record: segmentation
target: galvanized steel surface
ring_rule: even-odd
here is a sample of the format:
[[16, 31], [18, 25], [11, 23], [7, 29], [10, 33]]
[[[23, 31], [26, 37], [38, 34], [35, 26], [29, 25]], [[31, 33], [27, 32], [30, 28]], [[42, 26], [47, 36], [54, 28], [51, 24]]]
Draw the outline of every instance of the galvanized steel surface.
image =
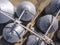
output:
[[[46, 15], [40, 18], [39, 19], [37, 23], [37, 27], [40, 29], [41, 29], [42, 32], [46, 33], [47, 30], [51, 23], [52, 23], [54, 16], [50, 15]], [[55, 20], [51, 29], [50, 28], [50, 33], [51, 33], [58, 29], [58, 21], [55, 17]]]
[[17, 7], [17, 8], [16, 12], [18, 17], [20, 16], [24, 9], [26, 9], [26, 10], [21, 19], [21, 20], [25, 21], [29, 21], [33, 18], [36, 13], [36, 11], [35, 7], [31, 2], [27, 1], [23, 2]]
[[[9, 16], [13, 17], [14, 11], [14, 7], [10, 1], [6, 0], [0, 0], [0, 10], [1, 10], [5, 13], [9, 14]], [[9, 21], [10, 19], [5, 16], [3, 16], [5, 15], [0, 12], [0, 23], [5, 23]]]
[[4, 29], [3, 30], [3, 36], [5, 40], [11, 43], [14, 43], [19, 41], [19, 40], [23, 35], [24, 28], [18, 25], [18, 24], [11, 23], [7, 25], [6, 25]]

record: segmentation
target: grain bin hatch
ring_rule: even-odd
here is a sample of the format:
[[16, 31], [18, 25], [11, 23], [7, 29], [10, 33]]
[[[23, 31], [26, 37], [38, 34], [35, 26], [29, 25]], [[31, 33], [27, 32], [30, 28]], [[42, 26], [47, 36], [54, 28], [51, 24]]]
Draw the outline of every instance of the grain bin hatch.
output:
[[[13, 17], [14, 11], [14, 6], [11, 4], [12, 3], [7, 0], [0, 0], [0, 10], [12, 17]], [[10, 19], [8, 17], [4, 16], [5, 15], [0, 12], [0, 23], [5, 23], [9, 21]]]
[[46, 7], [45, 12], [48, 14], [52, 14], [56, 15], [56, 14], [60, 8], [60, 0], [52, 0], [50, 4]]
[[19, 17], [24, 9], [26, 10], [21, 19], [23, 21], [29, 21], [33, 18], [36, 13], [36, 11], [35, 7], [31, 2], [25, 1], [26, 2], [22, 2], [17, 8], [16, 12], [18, 17]]
[[9, 23], [11, 24], [7, 24], [3, 30], [3, 36], [5, 40], [11, 43], [13, 43], [18, 42], [21, 37], [22, 37], [24, 33], [23, 34], [24, 28], [18, 25], [19, 24]]
[[54, 22], [52, 27], [51, 28], [49, 32], [51, 33], [56, 31], [55, 30], [59, 29], [58, 28], [58, 21], [55, 17], [55, 20], [54, 17], [55, 16], [50, 15], [46, 15], [40, 18], [39, 19], [37, 23], [37, 27], [40, 29], [41, 29], [42, 32], [46, 33], [47, 30], [51, 23], [52, 23], [53, 19], [54, 19]]
[[40, 40], [37, 36], [33, 35], [30, 35], [27, 40], [27, 41], [26, 45], [47, 45], [44, 41]]

